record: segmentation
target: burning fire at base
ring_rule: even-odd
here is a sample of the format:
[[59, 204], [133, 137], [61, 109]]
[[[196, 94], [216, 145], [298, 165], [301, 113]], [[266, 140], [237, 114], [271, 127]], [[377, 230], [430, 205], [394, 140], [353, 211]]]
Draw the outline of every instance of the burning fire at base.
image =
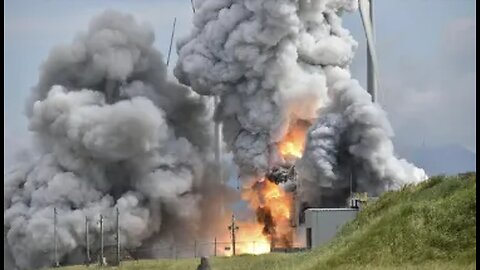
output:
[[242, 195], [243, 199], [249, 202], [249, 206], [256, 211], [257, 222], [263, 227], [262, 232], [264, 236], [273, 247], [288, 247], [292, 246], [293, 236], [293, 229], [290, 225], [292, 202], [292, 196], [284, 191], [281, 187], [264, 178], [255, 182], [251, 188], [245, 189]]
[[249, 207], [256, 212], [256, 220], [248, 221], [233, 221], [230, 217], [231, 213], [225, 216], [224, 224], [229, 224], [228, 227], [230, 231], [229, 235], [225, 234], [220, 239], [224, 244], [231, 240], [231, 244], [227, 244], [227, 249], [217, 250], [224, 256], [229, 256], [233, 255], [233, 235], [231, 230], [232, 226], [239, 229], [235, 231], [235, 254], [261, 254], [271, 252], [273, 248], [291, 248], [296, 244], [295, 233], [295, 229], [292, 225], [294, 202], [294, 197], [292, 193], [286, 190], [281, 184], [290, 181], [294, 181], [295, 175], [294, 168], [294, 164], [297, 159], [301, 158], [304, 148], [306, 134], [310, 123], [303, 121], [298, 121], [292, 125], [282, 141], [277, 144], [277, 148], [282, 160], [277, 166], [273, 166], [269, 172], [264, 176], [258, 179], [253, 180], [242, 188], [241, 198], [248, 203]]
[[[256, 220], [251, 222], [241, 221], [237, 221], [230, 223], [229, 229], [230, 231], [232, 226], [239, 228], [235, 232], [236, 254], [253, 254], [257, 255], [271, 252], [273, 247], [284, 248], [292, 247], [294, 243], [294, 228], [290, 225], [293, 199], [292, 195], [283, 190], [283, 188], [266, 178], [262, 178], [261, 180], [255, 181], [248, 186], [244, 187], [242, 194], [242, 199], [248, 202], [251, 209], [255, 210], [256, 214]], [[228, 249], [219, 251], [222, 255], [227, 256], [233, 255], [233, 247], [228, 244]], [[221, 239], [224, 243], [229, 237], [225, 235]]]
[[263, 232], [263, 226], [258, 223], [240, 222], [238, 223], [241, 228], [237, 233], [239, 241], [237, 248], [237, 252], [240, 254], [253, 254], [257, 255], [260, 254], [269, 253], [271, 249], [270, 242]]
[[293, 164], [297, 159], [301, 158], [304, 148], [305, 138], [309, 123], [303, 122], [296, 122], [290, 129], [282, 141], [278, 143], [278, 151], [282, 158], [288, 169], [283, 168], [280, 166], [274, 168], [262, 178], [256, 180], [248, 186], [244, 187], [242, 194], [242, 199], [248, 202], [250, 208], [256, 211], [257, 223], [242, 222], [238, 223], [241, 228], [238, 232], [238, 241], [245, 244], [240, 245], [237, 251], [240, 253], [257, 254], [268, 253], [274, 248], [289, 248], [293, 246], [295, 241], [295, 232], [291, 222], [293, 205], [293, 195], [285, 191], [279, 183], [287, 181], [293, 177]]

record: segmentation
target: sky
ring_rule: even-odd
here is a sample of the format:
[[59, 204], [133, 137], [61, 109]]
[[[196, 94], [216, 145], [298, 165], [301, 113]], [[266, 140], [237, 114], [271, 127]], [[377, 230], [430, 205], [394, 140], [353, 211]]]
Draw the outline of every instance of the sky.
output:
[[[408, 150], [424, 146], [458, 145], [476, 153], [476, 43], [476, 10], [475, 0], [375, 0], [375, 35], [379, 67], [379, 102], [387, 112], [395, 133], [394, 142], [399, 155], [408, 155]], [[165, 56], [168, 50], [173, 20], [177, 18], [175, 38], [185, 36], [189, 32], [192, 16], [192, 9], [189, 0], [5, 0], [4, 5], [4, 146], [4, 170], [9, 168], [19, 160], [29, 158], [28, 150], [31, 146], [31, 136], [28, 131], [28, 122], [24, 114], [24, 104], [32, 86], [36, 84], [41, 64], [48, 56], [50, 49], [56, 45], [69, 43], [79, 31], [85, 31], [91, 18], [107, 9], [122, 11], [134, 15], [138, 21], [150, 24], [154, 30], [156, 39], [155, 45]], [[359, 44], [356, 55], [351, 67], [353, 76], [365, 87], [366, 45], [359, 13], [344, 15], [344, 27], [349, 29]], [[176, 51], [174, 46], [170, 61], [170, 72], [177, 59]]]

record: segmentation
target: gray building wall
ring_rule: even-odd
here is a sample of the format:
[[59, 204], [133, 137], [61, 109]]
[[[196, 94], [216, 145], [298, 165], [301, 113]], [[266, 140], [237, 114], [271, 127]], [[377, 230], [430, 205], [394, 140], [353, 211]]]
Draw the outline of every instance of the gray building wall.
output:
[[358, 212], [358, 209], [352, 208], [311, 208], [305, 210], [305, 216], [306, 238], [307, 248], [314, 248], [324, 244], [331, 240], [339, 231], [343, 225], [355, 218]]

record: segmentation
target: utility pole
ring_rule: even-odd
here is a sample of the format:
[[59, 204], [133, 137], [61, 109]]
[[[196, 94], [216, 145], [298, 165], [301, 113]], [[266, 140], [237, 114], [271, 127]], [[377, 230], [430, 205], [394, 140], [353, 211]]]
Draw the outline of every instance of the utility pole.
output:
[[58, 209], [54, 208], [54, 251], [55, 267], [59, 267], [58, 253], [57, 238], [57, 210]]
[[168, 68], [169, 64], [171, 53], [172, 46], [174, 37], [176, 22], [176, 16], [174, 19], [172, 31], [170, 43], [167, 59], [167, 63], [166, 64]]
[[120, 265], [120, 240], [119, 236], [120, 232], [119, 225], [119, 210], [117, 206], [116, 211], [116, 262], [119, 267]]
[[103, 230], [103, 215], [100, 214], [100, 243], [101, 247], [100, 252], [100, 266], [103, 266], [104, 252], [104, 247]]
[[194, 258], [198, 257], [197, 256], [197, 242], [198, 241], [194, 240]]
[[85, 220], [85, 235], [86, 253], [86, 265], [89, 266], [90, 260], [90, 249], [89, 244], [90, 246], [89, 239], [89, 229], [88, 218], [86, 215]]
[[353, 196], [353, 171], [351, 171], [350, 174], [350, 197], [352, 200]]
[[232, 248], [233, 256], [237, 255], [236, 254], [236, 246], [235, 231], [239, 229], [239, 228], [235, 223], [235, 219], [234, 214], [232, 214], [232, 218], [231, 225], [227, 228], [230, 230], [232, 241]]
[[217, 240], [215, 236], [214, 241], [214, 255], [216, 258], [217, 252]]

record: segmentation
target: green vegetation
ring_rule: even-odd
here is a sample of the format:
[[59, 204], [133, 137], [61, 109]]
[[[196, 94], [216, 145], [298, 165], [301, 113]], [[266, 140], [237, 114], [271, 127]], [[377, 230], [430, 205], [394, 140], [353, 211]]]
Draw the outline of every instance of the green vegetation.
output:
[[[248, 255], [231, 258], [213, 258], [209, 261], [213, 269], [245, 270], [252, 269], [306, 270], [321, 269], [437, 269], [441, 270], [460, 269], [476, 269], [476, 173], [469, 173], [451, 177], [437, 176], [417, 185], [408, 185], [398, 191], [387, 192], [360, 212], [356, 219], [344, 227], [338, 236], [327, 246], [308, 252], [293, 254], [269, 254], [258, 256]], [[153, 260], [123, 263], [121, 269], [164, 269], [177, 270], [195, 269], [200, 260], [190, 259], [186, 260]], [[78, 270], [86, 268], [78, 266], [63, 269]]]

